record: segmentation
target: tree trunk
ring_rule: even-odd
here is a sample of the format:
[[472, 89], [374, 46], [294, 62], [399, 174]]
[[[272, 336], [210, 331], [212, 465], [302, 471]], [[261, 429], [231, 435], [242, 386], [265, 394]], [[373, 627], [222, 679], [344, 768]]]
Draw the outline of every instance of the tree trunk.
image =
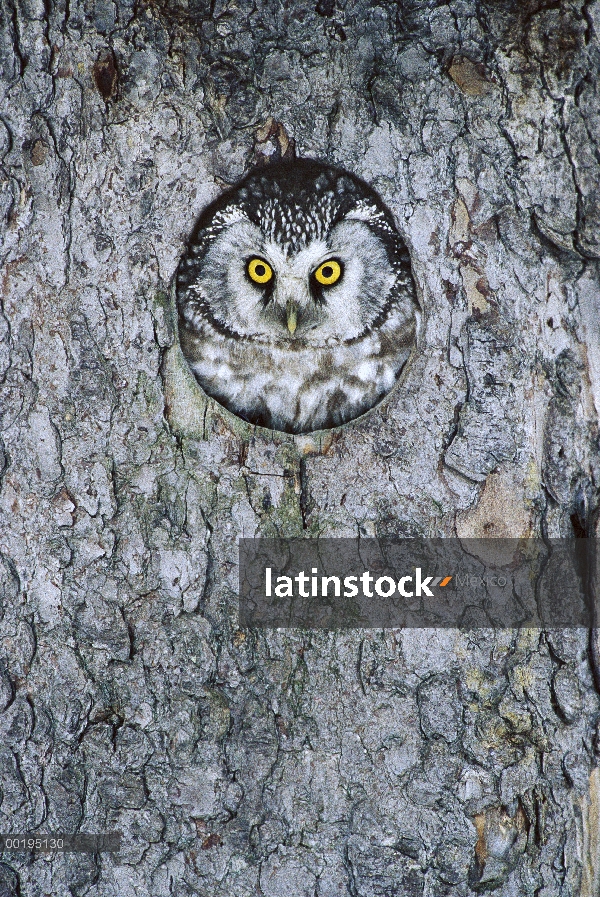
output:
[[[600, 895], [600, 752], [597, 637], [584, 630], [239, 630], [237, 623], [237, 539], [241, 536], [596, 536], [600, 483], [599, 115], [600, 3], [493, 0], [407, 3], [325, 0], [3, 0], [0, 142], [3, 233], [0, 330], [0, 570], [0, 829], [4, 832], [122, 832], [119, 853], [4, 851], [0, 864], [0, 896], [271, 897], [439, 897], [492, 891], [499, 895]], [[180, 357], [173, 323], [170, 282], [196, 217], [207, 203], [252, 166], [295, 153], [345, 167], [376, 187], [409, 246], [423, 314], [419, 345], [405, 378], [385, 403], [354, 424], [318, 436], [294, 437], [250, 429], [201, 395]]]

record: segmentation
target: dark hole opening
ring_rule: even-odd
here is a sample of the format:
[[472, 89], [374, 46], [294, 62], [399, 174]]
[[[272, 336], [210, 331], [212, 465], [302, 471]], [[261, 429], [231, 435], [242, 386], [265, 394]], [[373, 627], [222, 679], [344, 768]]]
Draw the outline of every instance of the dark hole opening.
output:
[[570, 519], [572, 526], [575, 538], [587, 538], [587, 533], [582, 521], [577, 513], [570, 514]]

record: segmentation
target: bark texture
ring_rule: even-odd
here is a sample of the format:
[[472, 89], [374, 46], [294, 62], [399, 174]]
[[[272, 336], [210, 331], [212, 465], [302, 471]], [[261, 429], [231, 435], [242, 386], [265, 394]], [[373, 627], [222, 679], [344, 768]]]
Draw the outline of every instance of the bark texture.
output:
[[[600, 2], [581, 2], [294, 0], [1, 0], [0, 206], [3, 229], [0, 331], [0, 830], [123, 832], [121, 854], [2, 854], [0, 896], [188, 897], [439, 897], [480, 893], [553, 897], [600, 895], [600, 806], [597, 637], [582, 631], [238, 631], [236, 624], [238, 535], [579, 536], [597, 533], [599, 483], [600, 339], [599, 282]], [[418, 349], [405, 379], [380, 408], [338, 432], [300, 439], [251, 430], [204, 399], [182, 366], [172, 322], [170, 282], [195, 218], [207, 203], [251, 166], [294, 153], [347, 167], [379, 190], [409, 245], [425, 317]]]

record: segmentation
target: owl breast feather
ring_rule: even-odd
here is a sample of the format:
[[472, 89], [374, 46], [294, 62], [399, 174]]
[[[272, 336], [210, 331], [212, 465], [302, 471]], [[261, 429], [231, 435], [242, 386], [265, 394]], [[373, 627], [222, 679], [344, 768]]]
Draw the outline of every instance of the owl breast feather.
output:
[[297, 342], [274, 344], [238, 338], [215, 330], [207, 320], [199, 331], [180, 334], [184, 354], [199, 384], [205, 392], [233, 413], [253, 424], [290, 433], [303, 433], [340, 426], [366, 412], [391, 390], [408, 358], [414, 338], [414, 322], [398, 309], [392, 312], [379, 330], [347, 343], [319, 348]]

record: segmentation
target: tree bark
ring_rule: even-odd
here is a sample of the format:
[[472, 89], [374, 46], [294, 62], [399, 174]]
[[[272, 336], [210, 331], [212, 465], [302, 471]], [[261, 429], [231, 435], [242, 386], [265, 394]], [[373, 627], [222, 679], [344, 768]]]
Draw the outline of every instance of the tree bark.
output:
[[[316, 0], [2, 0], [1, 206], [3, 226], [0, 332], [0, 828], [2, 832], [122, 832], [120, 853], [2, 853], [0, 895], [299, 897], [495, 894], [598, 897], [600, 893], [598, 638], [583, 630], [459, 630], [243, 631], [236, 626], [238, 536], [598, 536], [600, 372], [600, 106], [598, 94], [600, 3], [545, 0], [407, 3]], [[424, 315], [419, 346], [404, 380], [380, 408], [342, 429], [301, 439], [252, 429], [201, 395], [179, 354], [172, 313], [171, 280], [195, 219], [206, 204], [251, 167], [295, 153], [346, 167], [380, 191], [409, 247]]]

